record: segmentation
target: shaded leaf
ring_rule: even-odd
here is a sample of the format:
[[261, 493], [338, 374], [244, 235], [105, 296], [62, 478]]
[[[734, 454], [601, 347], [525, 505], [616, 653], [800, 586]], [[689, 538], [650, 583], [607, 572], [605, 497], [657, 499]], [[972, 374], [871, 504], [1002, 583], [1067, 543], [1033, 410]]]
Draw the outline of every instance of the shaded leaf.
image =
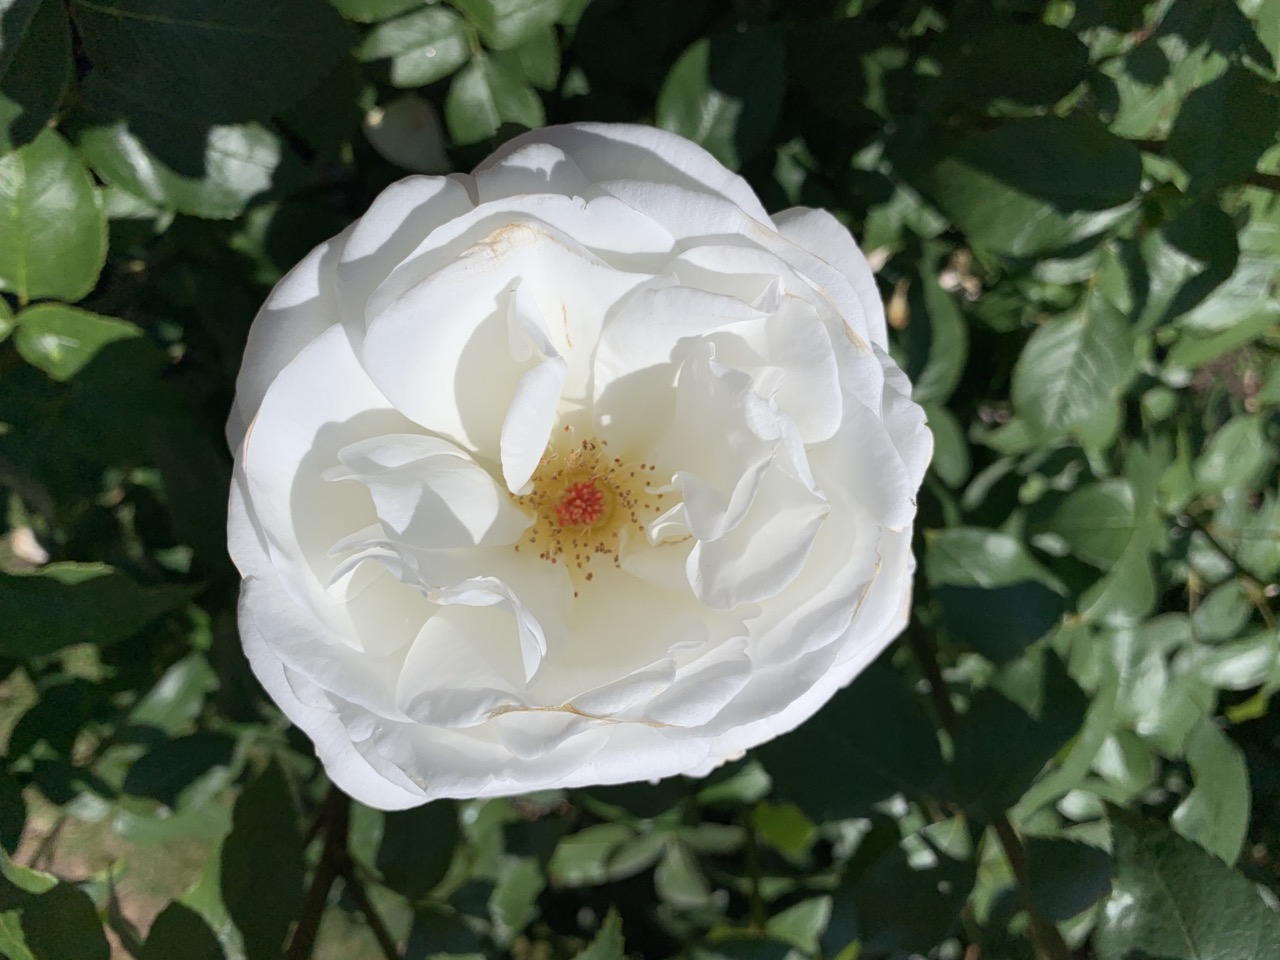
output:
[[1132, 960], [1135, 955], [1159, 956], [1163, 960], [1202, 960], [1206, 958], [1264, 957], [1280, 955], [1280, 917], [1265, 905], [1252, 882], [1192, 842], [1179, 837], [1165, 827], [1138, 814], [1114, 808], [1110, 812], [1116, 868], [1112, 894], [1101, 914], [1093, 945], [1100, 960]]

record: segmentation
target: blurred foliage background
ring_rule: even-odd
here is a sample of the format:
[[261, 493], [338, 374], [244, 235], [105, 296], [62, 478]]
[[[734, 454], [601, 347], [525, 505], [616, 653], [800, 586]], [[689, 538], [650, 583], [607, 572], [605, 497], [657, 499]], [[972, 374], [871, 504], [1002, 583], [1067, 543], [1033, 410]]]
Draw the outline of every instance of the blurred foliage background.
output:
[[[262, 960], [328, 957], [696, 958], [1234, 960], [1280, 956], [1280, 665], [1275, 602], [1280, 561], [1280, 200], [1278, 0], [0, 0], [0, 708], [0, 953], [15, 960]], [[746, 177], [773, 210], [799, 203], [833, 209], [869, 251], [889, 307], [895, 350], [928, 411], [938, 451], [920, 500], [916, 600], [909, 634], [805, 727], [707, 778], [423, 807], [385, 816], [331, 794], [308, 746], [258, 690], [239, 649], [223, 524], [230, 463], [221, 433], [248, 324], [271, 285], [309, 249], [356, 218], [380, 189], [408, 172], [465, 170], [520, 129], [582, 118], [653, 123], [693, 138]]]

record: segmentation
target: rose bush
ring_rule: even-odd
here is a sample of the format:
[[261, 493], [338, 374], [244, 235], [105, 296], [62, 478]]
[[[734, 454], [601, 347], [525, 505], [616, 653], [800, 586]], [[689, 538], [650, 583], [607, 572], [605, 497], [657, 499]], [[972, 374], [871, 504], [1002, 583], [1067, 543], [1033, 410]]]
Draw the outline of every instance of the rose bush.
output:
[[687, 140], [651, 128], [589, 125], [544, 129], [512, 140], [470, 175], [407, 178], [385, 191], [362, 219], [306, 257], [277, 287], [253, 324], [228, 431], [237, 461], [228, 528], [232, 555], [244, 577], [239, 616], [245, 650], [258, 677], [289, 718], [311, 736], [331, 778], [355, 798], [379, 808], [403, 808], [437, 797], [468, 797], [703, 772], [798, 725], [877, 656], [905, 624], [914, 562], [910, 547], [915, 495], [931, 452], [931, 438], [905, 376], [888, 356], [883, 310], [869, 266], [846, 230], [824, 211], [795, 208], [770, 218], [746, 183]]

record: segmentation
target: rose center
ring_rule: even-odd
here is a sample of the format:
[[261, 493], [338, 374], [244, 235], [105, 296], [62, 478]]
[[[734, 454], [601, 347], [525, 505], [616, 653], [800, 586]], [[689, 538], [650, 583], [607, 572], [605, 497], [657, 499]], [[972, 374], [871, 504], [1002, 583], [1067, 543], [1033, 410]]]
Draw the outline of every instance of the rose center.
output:
[[582, 527], [589, 526], [596, 522], [605, 511], [605, 496], [593, 478], [588, 480], [571, 483], [560, 500], [555, 506], [555, 513], [561, 527]]
[[645, 543], [645, 525], [665, 509], [664, 494], [654, 489], [659, 481], [654, 464], [630, 464], [609, 454], [606, 441], [588, 440], [574, 441], [566, 430], [546, 451], [530, 482], [531, 492], [514, 497], [518, 505], [533, 515], [534, 522], [515, 549], [536, 551], [539, 558], [554, 563], [565, 563], [576, 582], [591, 580], [590, 563], [605, 558], [617, 566], [624, 543]]

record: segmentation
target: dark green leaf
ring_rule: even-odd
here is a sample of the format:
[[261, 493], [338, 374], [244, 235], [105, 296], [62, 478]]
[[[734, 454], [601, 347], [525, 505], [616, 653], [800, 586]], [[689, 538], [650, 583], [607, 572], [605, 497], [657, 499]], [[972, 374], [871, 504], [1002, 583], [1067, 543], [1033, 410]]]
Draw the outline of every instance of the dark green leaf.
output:
[[1096, 847], [1061, 837], [1028, 837], [1025, 844], [1027, 853], [1027, 892], [1037, 912], [1049, 921], [1062, 922], [1078, 915], [1111, 891], [1111, 863], [1107, 852]]
[[90, 177], [61, 135], [47, 129], [32, 142], [14, 152], [0, 156], [0, 290], [14, 293], [21, 303], [44, 296], [77, 301], [94, 287], [107, 250], [106, 222]]
[[110, 342], [139, 336], [142, 332], [132, 324], [57, 303], [44, 303], [27, 308], [17, 317], [17, 329], [14, 337], [15, 345], [25, 360], [59, 381], [68, 380], [93, 359], [100, 349]]
[[512, 123], [535, 129], [546, 122], [542, 102], [533, 88], [500, 61], [492, 57], [485, 57], [471, 62], [454, 76], [445, 101], [445, 119], [452, 139], [459, 145], [474, 143], [494, 136], [504, 123]]
[[958, 794], [971, 815], [991, 820], [1010, 807], [1023, 795], [1043, 768], [1079, 730], [1089, 701], [1055, 654], [1045, 654], [1039, 711], [1034, 716], [992, 688], [982, 689], [974, 697], [967, 711], [959, 717], [953, 731], [954, 753], [952, 777]]
[[0, 654], [12, 657], [37, 657], [76, 643], [92, 643], [103, 646], [125, 639], [163, 613], [184, 604], [194, 592], [190, 588], [174, 586], [144, 587], [105, 564], [53, 563], [29, 574], [0, 574]]
[[198, 913], [178, 902], [171, 902], [159, 915], [153, 923], [144, 945], [138, 956], [139, 960], [223, 960], [224, 953], [216, 936], [205, 921]]
[[995, 663], [1003, 663], [1016, 658], [1030, 645], [1043, 637], [1058, 625], [1068, 606], [1064, 598], [1043, 584], [1035, 581], [1024, 581], [991, 588], [967, 587], [943, 585], [934, 588], [933, 595], [940, 606], [946, 632], [953, 641], [974, 650]]
[[125, 778], [123, 786], [125, 791], [136, 796], [147, 796], [160, 801], [171, 808], [176, 807], [179, 794], [212, 767], [230, 765], [236, 741], [225, 734], [210, 732], [198, 732], [160, 743], [134, 762]]
[[0, 75], [5, 75], [17, 50], [27, 31], [41, 0], [0, 0]]
[[789, 735], [758, 748], [758, 755], [773, 779], [776, 793], [795, 802], [811, 818], [819, 820], [867, 815], [875, 803], [899, 792], [915, 797], [936, 796], [945, 790], [943, 764], [934, 725], [920, 702], [896, 673], [886, 667], [875, 666], [863, 672], [846, 690], [836, 695], [818, 714]]
[[962, 908], [974, 884], [975, 864], [938, 854], [932, 866], [915, 865], [902, 846], [894, 845], [857, 876], [848, 878], [836, 895], [838, 899], [852, 895], [859, 939], [864, 954], [879, 956], [926, 952], [946, 937], [957, 922]]
[[1280, 115], [1280, 103], [1273, 85], [1249, 70], [1233, 66], [1216, 79], [1191, 93], [1182, 106], [1169, 138], [1167, 152], [1188, 171], [1192, 191], [1202, 192], [1242, 181], [1253, 172], [1262, 154], [1276, 141]]
[[222, 0], [214, 5], [199, 0], [77, 0], [72, 9], [92, 68], [84, 89], [91, 104], [110, 115], [130, 118], [135, 132], [154, 148], [153, 137], [162, 136], [174, 118], [222, 124], [268, 119], [296, 101], [330, 70], [351, 45], [353, 37], [346, 23], [330, 3], [313, 0], [274, 0], [266, 5], [254, 0]]
[[383, 834], [377, 857], [377, 865], [387, 885], [412, 901], [422, 900], [438, 885], [448, 871], [459, 836], [457, 806], [452, 800], [439, 800], [411, 810], [390, 812], [385, 815]]
[[907, 359], [905, 369], [913, 384], [912, 398], [922, 404], [945, 401], [956, 388], [965, 369], [968, 353], [968, 337], [967, 326], [953, 297], [942, 288], [932, 269], [920, 269], [909, 291], [908, 300], [910, 321], [905, 332]]
[[27, 817], [27, 807], [20, 783], [9, 773], [0, 767], [0, 848], [11, 854], [15, 851], [22, 837]]
[[274, 762], [243, 790], [234, 807], [232, 829], [221, 849], [221, 891], [226, 910], [243, 937], [246, 960], [278, 960], [289, 925], [296, 919], [303, 898], [303, 844], [293, 798], [279, 766]]
[[923, 186], [938, 206], [978, 243], [996, 252], [1021, 257], [1038, 255], [1075, 244], [1099, 234], [1127, 214], [1139, 185], [1141, 166], [1138, 151], [1089, 118], [1047, 116], [1006, 121], [994, 130], [972, 136], [923, 176]]
[[391, 18], [425, 5], [429, 0], [330, 0], [343, 16], [352, 21], [363, 23], [373, 23]]
[[3, 51], [9, 47], [0, 48], [0, 70], [0, 154], [31, 142], [47, 124], [61, 101], [71, 77], [71, 52], [70, 31], [65, 11], [57, 0], [42, 0], [20, 43], [15, 44], [11, 60]]
[[949, 47], [939, 52], [942, 80], [948, 94], [962, 97], [982, 106], [994, 100], [1006, 100], [1030, 106], [1050, 106], [1072, 91], [1084, 79], [1088, 64], [1088, 49], [1071, 31], [1038, 23], [998, 23], [986, 29], [951, 32]]
[[[5, 853], [0, 853], [0, 933], [0, 948], [12, 948], [15, 944], [36, 960], [108, 960], [110, 950], [92, 900], [81, 890], [48, 875], [13, 864]], [[22, 954], [12, 949], [13, 954], [20, 958]]]
[[1180, 838], [1164, 826], [1135, 813], [1114, 808], [1110, 811], [1116, 868], [1112, 894], [1102, 912], [1093, 944], [1100, 960], [1131, 960], [1138, 956], [1158, 957], [1162, 960], [1204, 960], [1208, 958], [1258, 958], [1280, 955], [1280, 917], [1263, 902], [1253, 883], [1192, 842]]
[[673, 66], [659, 94], [656, 111], [657, 124], [702, 145], [730, 169], [738, 169], [766, 146], [776, 124], [785, 86], [784, 47], [779, 36], [773, 30], [755, 29], [738, 33], [720, 34], [694, 43]]

